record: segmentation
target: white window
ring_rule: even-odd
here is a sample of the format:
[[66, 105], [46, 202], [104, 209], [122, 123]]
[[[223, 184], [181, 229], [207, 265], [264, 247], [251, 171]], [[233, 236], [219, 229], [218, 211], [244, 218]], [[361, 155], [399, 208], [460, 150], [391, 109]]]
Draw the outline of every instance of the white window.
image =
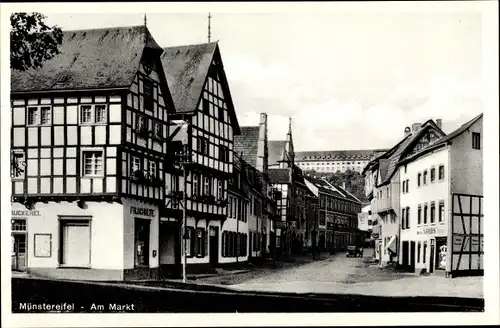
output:
[[24, 152], [20, 151], [16, 151], [12, 153], [11, 172], [11, 177], [14, 178], [24, 178], [25, 174], [25, 166], [26, 164]]
[[136, 124], [136, 128], [137, 130], [141, 130], [145, 128], [145, 120], [143, 116], [139, 115], [137, 117]]
[[156, 177], [157, 173], [157, 169], [156, 162], [150, 161], [149, 164], [149, 175], [152, 177]]
[[83, 166], [84, 166], [83, 170], [84, 176], [99, 176], [103, 174], [103, 151], [83, 151]]
[[104, 105], [96, 105], [95, 108], [95, 122], [98, 123], [102, 123], [106, 122], [106, 106]]
[[141, 159], [139, 157], [133, 156], [132, 157], [132, 173], [133, 173], [141, 169]]
[[103, 104], [96, 105], [87, 104], [83, 105], [80, 105], [80, 123], [85, 124], [102, 123], [106, 123], [107, 111], [107, 106]]
[[92, 121], [92, 106], [90, 105], [81, 105], [80, 110], [80, 123], [91, 123]]
[[198, 195], [199, 187], [198, 179], [198, 175], [196, 174], [194, 174], [193, 177], [193, 184], [192, 189], [193, 187], [192, 194], [194, 195]]
[[223, 182], [220, 180], [218, 180], [218, 189], [217, 191], [218, 199], [222, 199], [223, 197]]
[[28, 107], [28, 125], [46, 125], [51, 124], [51, 107], [49, 106], [38, 106], [36, 107]]
[[163, 133], [162, 124], [158, 123], [155, 123], [155, 136], [160, 137], [164, 136], [163, 135]]
[[204, 195], [210, 195], [210, 181], [208, 177], [204, 177]]

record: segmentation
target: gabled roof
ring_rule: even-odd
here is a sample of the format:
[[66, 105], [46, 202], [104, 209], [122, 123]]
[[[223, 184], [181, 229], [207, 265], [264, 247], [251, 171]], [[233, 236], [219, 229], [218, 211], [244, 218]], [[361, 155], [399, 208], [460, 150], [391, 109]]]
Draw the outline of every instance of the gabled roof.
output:
[[271, 140], [269, 141], [268, 142], [268, 164], [271, 165], [277, 164], [282, 158], [284, 151], [285, 153], [285, 149], [286, 141], [284, 140]]
[[164, 48], [161, 56], [161, 60], [167, 77], [167, 81], [176, 107], [177, 112], [193, 112], [197, 107], [200, 96], [204, 87], [206, 78], [217, 46], [217, 42], [192, 45], [188, 45]]
[[409, 157], [404, 160], [404, 162], [411, 161], [419, 157], [432, 150], [440, 147], [451, 141], [462, 134], [467, 130], [480, 119], [484, 116], [482, 112], [481, 114], [475, 117], [471, 120], [465, 123], [455, 130], [449, 134], [441, 138], [435, 142], [422, 149], [416, 153]]
[[256, 165], [258, 149], [258, 144], [260, 128], [259, 126], [245, 126], [241, 128], [241, 134], [234, 137], [234, 152], [243, 155], [243, 159], [251, 165], [255, 167]]
[[402, 156], [411, 146], [417, 142], [427, 129], [431, 126], [442, 132], [440, 128], [431, 120], [425, 122], [417, 132], [413, 132], [402, 140], [401, 142], [388, 152], [393, 152], [389, 158], [389, 162], [386, 176], [381, 181], [380, 185], [384, 185], [389, 182], [392, 177], [396, 171], [399, 164]]
[[340, 186], [334, 186], [337, 188], [341, 191], [342, 191], [346, 198], [349, 200], [360, 203], [362, 202], [359, 199], [344, 188]]
[[[212, 62], [215, 60], [222, 62], [219, 48], [217, 42], [189, 45], [170, 47], [164, 48], [161, 57], [162, 64], [167, 77], [167, 82], [171, 92], [177, 113], [190, 113], [196, 111]], [[226, 93], [226, 98], [227, 106], [233, 127], [233, 131], [235, 135], [240, 134], [240, 128], [235, 111], [227, 80], [223, 68], [219, 75], [221, 84]], [[221, 63], [220, 68], [224, 67]]]
[[342, 198], [345, 198], [343, 194], [338, 191], [335, 187], [331, 188], [333, 187], [325, 181], [324, 180], [308, 176], [306, 179], [313, 184], [318, 188], [319, 192]]
[[120, 88], [129, 88], [138, 70], [144, 49], [148, 48], [162, 51], [145, 26], [134, 26], [130, 27], [122, 27], [67, 31], [63, 31], [63, 41], [60, 47], [60, 53], [50, 60], [45, 62], [40, 69], [31, 69], [24, 71], [11, 70], [11, 93], [17, 93], [56, 90], [74, 90]]
[[289, 178], [290, 180], [289, 173], [290, 175], [289, 170], [288, 168], [272, 168], [268, 170], [268, 175], [271, 183], [274, 184], [282, 184], [289, 183]]

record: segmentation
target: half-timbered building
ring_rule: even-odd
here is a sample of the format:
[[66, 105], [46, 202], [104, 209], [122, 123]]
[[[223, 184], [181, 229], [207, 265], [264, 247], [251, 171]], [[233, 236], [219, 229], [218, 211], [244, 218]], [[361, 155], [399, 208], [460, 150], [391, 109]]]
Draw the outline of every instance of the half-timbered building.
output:
[[[187, 147], [191, 151], [190, 162], [187, 166], [187, 176], [185, 182], [179, 171], [172, 169], [166, 176], [166, 182], [173, 184], [166, 188], [170, 190], [166, 195], [165, 208], [161, 216], [161, 221], [172, 222], [162, 231], [160, 239], [169, 245], [178, 243], [174, 239], [181, 235], [187, 239], [186, 263], [188, 271], [201, 270], [205, 271], [231, 260], [232, 257], [223, 256], [222, 235], [224, 231], [233, 231], [233, 221], [228, 220], [228, 183], [233, 175], [233, 139], [240, 131], [218, 44], [214, 43], [200, 44], [165, 48], [161, 58], [176, 110], [172, 119], [187, 122]], [[180, 233], [181, 206], [175, 201], [178, 188], [186, 191], [186, 233]], [[182, 257], [169, 256], [159, 263], [166, 266], [178, 264]]]
[[12, 139], [12, 221], [14, 226], [24, 226], [24, 237], [15, 237], [18, 251], [24, 249], [28, 255], [24, 265], [34, 274], [83, 279], [118, 279], [153, 278], [158, 276], [158, 244], [159, 210], [164, 198], [164, 168], [167, 149], [168, 119], [174, 108], [160, 60], [162, 51], [145, 26], [70, 31], [64, 31], [60, 54], [43, 64], [42, 68], [23, 72], [12, 70], [11, 81]]
[[258, 126], [246, 126], [241, 128], [242, 134], [235, 137], [235, 152], [240, 153], [246, 163], [245, 176], [246, 188], [250, 196], [250, 211], [248, 227], [250, 238], [250, 257], [254, 259], [260, 258], [271, 251], [271, 243], [273, 243], [275, 238], [273, 223], [276, 207], [274, 199], [274, 195], [268, 175], [268, 151], [267, 128], [267, 114], [261, 113], [260, 118], [260, 122]]
[[276, 245], [281, 253], [288, 254], [293, 251], [303, 247], [307, 242], [305, 241], [306, 203], [306, 196], [311, 192], [305, 184], [302, 170], [296, 165], [294, 159], [295, 155], [292, 134], [291, 118], [286, 140], [269, 141], [269, 177], [273, 188], [279, 191], [281, 198], [277, 200], [277, 208], [281, 218], [276, 225]]

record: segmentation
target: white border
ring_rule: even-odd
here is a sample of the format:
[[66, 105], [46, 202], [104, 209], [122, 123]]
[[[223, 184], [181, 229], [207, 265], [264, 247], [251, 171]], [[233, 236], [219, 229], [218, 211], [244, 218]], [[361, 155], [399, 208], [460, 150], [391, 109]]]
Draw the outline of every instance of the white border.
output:
[[[9, 47], [9, 14], [14, 11], [39, 11], [47, 14], [90, 13], [163, 13], [267, 13], [280, 12], [284, 13], [323, 12], [396, 12], [409, 9], [413, 12], [481, 12], [484, 18], [483, 33], [483, 63], [485, 123], [484, 128], [485, 139], [484, 180], [486, 237], [485, 242], [486, 254], [484, 279], [486, 307], [484, 313], [420, 313], [411, 316], [411, 324], [451, 324], [498, 324], [500, 320], [498, 311], [499, 305], [499, 251], [498, 168], [498, 133], [499, 129], [498, 120], [498, 1], [441, 2], [431, 1], [429, 2], [336, 2], [252, 3], [139, 3], [77, 3], [29, 3], [1, 4], [1, 81], [1, 110], [3, 114], [1, 119], [2, 163], [9, 163], [10, 131], [9, 96], [10, 92]], [[11, 315], [10, 269], [8, 252], [10, 251], [9, 225], [10, 207], [10, 167], [2, 164], [1, 173], [2, 199], [1, 203], [2, 245], [2, 324], [7, 327], [29, 327], [46, 326], [59, 327], [82, 326], [170, 326], [297, 325], [397, 325], [406, 324], [410, 317], [406, 314], [383, 313], [323, 314], [306, 315], [301, 314], [118, 314], [85, 315], [85, 320], [81, 320], [78, 314]]]

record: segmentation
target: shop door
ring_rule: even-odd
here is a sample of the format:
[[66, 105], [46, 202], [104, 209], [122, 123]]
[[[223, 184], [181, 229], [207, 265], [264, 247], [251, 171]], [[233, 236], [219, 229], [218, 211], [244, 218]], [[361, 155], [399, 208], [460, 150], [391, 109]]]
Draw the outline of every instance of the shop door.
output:
[[403, 268], [408, 269], [409, 263], [408, 258], [409, 260], [409, 245], [408, 241], [403, 241], [402, 250], [402, 264]]
[[73, 222], [69, 221], [62, 223], [62, 264], [71, 267], [90, 267], [90, 226], [88, 221]]
[[213, 267], [214, 267], [218, 265], [218, 258], [219, 252], [218, 254], [219, 246], [219, 228], [217, 227], [210, 226], [210, 231], [209, 229], [210, 235], [209, 246], [210, 252], [209, 250], [210, 262]]
[[430, 254], [429, 273], [433, 273], [435, 264], [435, 245], [431, 245], [430, 248]]
[[15, 234], [12, 236], [13, 240], [13, 244], [12, 265], [11, 269], [18, 271], [24, 271], [26, 268], [26, 234]]
[[415, 270], [415, 242], [413, 241], [411, 241], [410, 252], [410, 269], [413, 273]]

